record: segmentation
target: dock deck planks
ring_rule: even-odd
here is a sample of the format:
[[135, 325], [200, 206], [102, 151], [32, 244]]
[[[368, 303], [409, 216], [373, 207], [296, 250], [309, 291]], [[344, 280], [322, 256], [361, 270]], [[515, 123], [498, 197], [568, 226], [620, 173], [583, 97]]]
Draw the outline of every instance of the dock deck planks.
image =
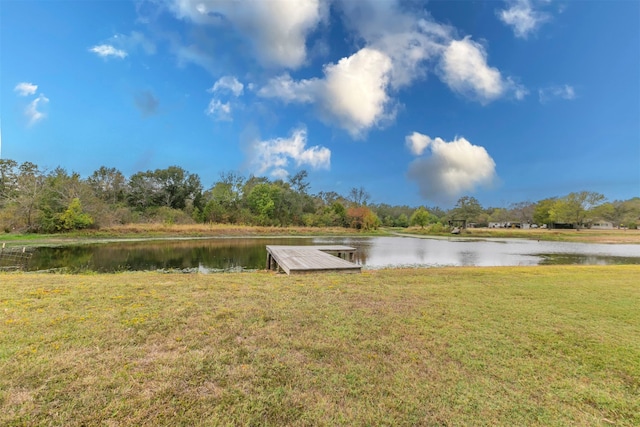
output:
[[[348, 256], [351, 260], [356, 249], [352, 247], [338, 245], [328, 246], [289, 246], [267, 245], [267, 268], [270, 269], [279, 267], [288, 274], [299, 274], [317, 272], [334, 272], [357, 273], [361, 272], [361, 266], [353, 263], [341, 258], [341, 256]], [[330, 255], [335, 252], [338, 256]]]

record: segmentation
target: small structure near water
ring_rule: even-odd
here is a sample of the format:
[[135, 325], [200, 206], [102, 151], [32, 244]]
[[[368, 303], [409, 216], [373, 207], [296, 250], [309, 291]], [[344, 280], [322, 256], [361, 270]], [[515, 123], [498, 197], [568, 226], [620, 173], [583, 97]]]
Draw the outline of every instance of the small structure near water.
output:
[[282, 269], [286, 274], [299, 274], [319, 272], [361, 273], [361, 266], [353, 263], [354, 255], [356, 249], [352, 247], [339, 245], [327, 246], [291, 246], [267, 245], [267, 269], [272, 270]]
[[23, 248], [15, 247], [7, 247], [4, 242], [0, 248], [0, 270], [25, 270], [33, 252], [32, 248], [22, 247]]

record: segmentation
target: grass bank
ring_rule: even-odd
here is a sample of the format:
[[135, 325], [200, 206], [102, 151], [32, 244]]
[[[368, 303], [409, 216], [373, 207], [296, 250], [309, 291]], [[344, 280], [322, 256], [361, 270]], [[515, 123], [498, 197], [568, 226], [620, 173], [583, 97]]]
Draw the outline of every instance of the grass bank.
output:
[[194, 238], [236, 237], [299, 237], [324, 236], [371, 236], [388, 235], [385, 230], [375, 230], [364, 232], [354, 229], [339, 227], [272, 227], [250, 226], [222, 224], [191, 224], [187, 225], [159, 224], [134, 224], [105, 228], [97, 230], [84, 230], [54, 234], [0, 234], [0, 244], [35, 246], [41, 245], [90, 243], [98, 241], [126, 239], [151, 239]]
[[[93, 230], [86, 230], [55, 234], [0, 234], [0, 244], [32, 246], [90, 243], [99, 241], [125, 239], [207, 238], [224, 237], [272, 237], [276, 236], [289, 237], [333, 236], [385, 236], [399, 234], [429, 237], [451, 237], [451, 233], [433, 233], [419, 227], [403, 228], [382, 228], [365, 232], [354, 229], [339, 227], [268, 227], [219, 224], [191, 224], [187, 225], [159, 224], [133, 224]], [[457, 237], [466, 238], [519, 238], [539, 240], [593, 243], [627, 243], [640, 244], [640, 230], [555, 230], [533, 229], [529, 230], [511, 229], [484, 229], [466, 229]]]
[[457, 268], [367, 271], [360, 275], [325, 275], [287, 276], [268, 273], [201, 275], [142, 273], [91, 275], [0, 274], [0, 425], [309, 425], [640, 425], [640, 266], [571, 267]]
[[[616, 244], [614, 243], [640, 244], [640, 230], [622, 229], [601, 230], [589, 229], [574, 230], [536, 229], [510, 229], [471, 228], [463, 230], [458, 236], [464, 238], [518, 238], [535, 240], [577, 242], [588, 243], [599, 243]], [[394, 231], [403, 234], [408, 234], [426, 236], [441, 236], [452, 237], [450, 232], [434, 234], [425, 229], [421, 229], [417, 227], [412, 227], [408, 229], [394, 229]]]

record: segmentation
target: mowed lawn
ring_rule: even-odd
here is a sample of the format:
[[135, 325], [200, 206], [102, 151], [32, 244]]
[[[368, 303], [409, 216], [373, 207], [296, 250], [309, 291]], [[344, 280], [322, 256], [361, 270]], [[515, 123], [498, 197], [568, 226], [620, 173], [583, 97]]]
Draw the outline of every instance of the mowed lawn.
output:
[[313, 425], [377, 426], [454, 425], [640, 425], [640, 266], [563, 266], [510, 268], [448, 268], [366, 271], [358, 275], [323, 275], [287, 276], [268, 272], [206, 275], [186, 274], [130, 273], [98, 275], [0, 274], [0, 425], [120, 426]]

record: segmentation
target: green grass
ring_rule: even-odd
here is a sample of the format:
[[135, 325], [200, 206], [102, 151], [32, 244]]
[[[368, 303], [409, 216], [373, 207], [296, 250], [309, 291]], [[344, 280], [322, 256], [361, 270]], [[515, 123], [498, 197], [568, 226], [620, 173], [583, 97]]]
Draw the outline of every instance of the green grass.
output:
[[[482, 228], [469, 228], [464, 230], [456, 237], [465, 238], [516, 238], [536, 240], [570, 242], [599, 243], [613, 243], [640, 244], [640, 230], [613, 229], [609, 230], [585, 229], [578, 230], [570, 229], [504, 229]], [[394, 228], [393, 231], [400, 234], [447, 237], [452, 237], [451, 233], [447, 231], [436, 233], [431, 232], [428, 228], [411, 227], [407, 229]]]
[[506, 425], [640, 425], [640, 266], [564, 267], [462, 268], [367, 271], [360, 275], [326, 275], [288, 276], [265, 273], [202, 275], [143, 273], [92, 275], [0, 274], [0, 425], [68, 425], [275, 425]]

